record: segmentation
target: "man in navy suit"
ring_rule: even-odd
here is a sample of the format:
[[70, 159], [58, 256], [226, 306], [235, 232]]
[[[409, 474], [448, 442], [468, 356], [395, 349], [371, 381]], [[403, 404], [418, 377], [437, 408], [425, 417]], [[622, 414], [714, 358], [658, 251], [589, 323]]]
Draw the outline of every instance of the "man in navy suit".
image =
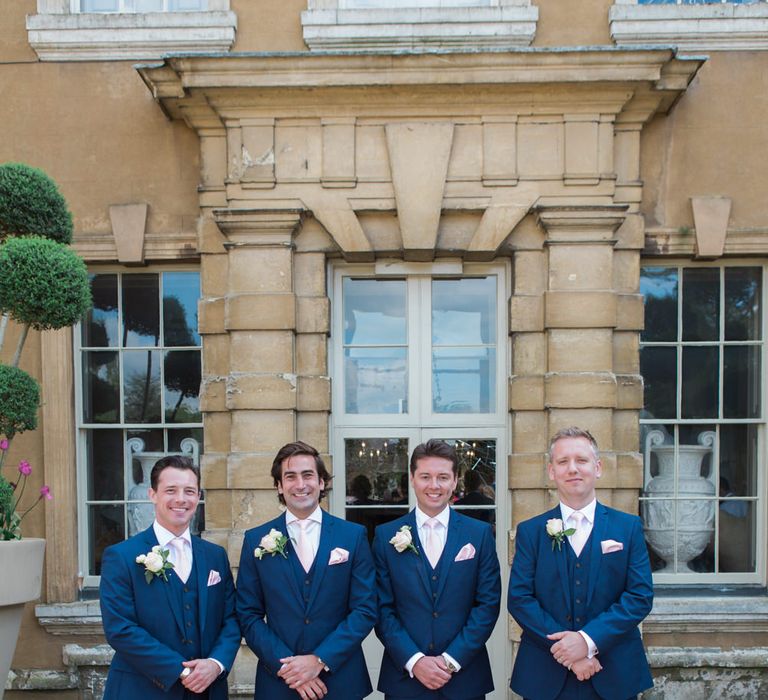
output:
[[481, 699], [494, 688], [486, 645], [498, 618], [501, 592], [500, 569], [490, 525], [452, 510], [449, 504], [457, 485], [458, 460], [454, 448], [440, 440], [430, 440], [414, 449], [410, 463], [411, 483], [417, 499], [417, 507], [405, 516], [377, 528], [374, 543], [380, 611], [376, 631], [385, 648], [378, 686], [387, 698], [470, 700]]
[[246, 642], [259, 659], [255, 683], [255, 698], [274, 700], [314, 699], [326, 697], [332, 700], [362, 700], [372, 689], [361, 645], [376, 621], [375, 573], [364, 527], [332, 516], [318, 506], [331, 478], [317, 450], [302, 441], [281, 447], [274, 460], [271, 475], [286, 512], [273, 520], [246, 532], [240, 562], [238, 578], [237, 609]]
[[129, 539], [105, 550], [102, 563], [100, 595], [103, 624], [107, 640], [115, 651], [105, 689], [104, 700], [164, 699], [205, 698], [223, 700], [228, 697], [227, 676], [240, 645], [241, 637], [235, 610], [235, 591], [226, 551], [221, 547], [190, 535], [189, 525], [195, 514], [200, 497], [199, 472], [188, 457], [168, 456], [158, 461], [151, 471], [149, 495], [155, 507], [155, 521], [151, 527]]
[[548, 475], [556, 485], [561, 504], [552, 510], [518, 525], [508, 596], [508, 610], [523, 629], [510, 687], [522, 696], [536, 700], [626, 700], [653, 685], [638, 626], [652, 609], [653, 583], [640, 518], [607, 507], [596, 501], [595, 483], [602, 473], [595, 440], [588, 431], [573, 427], [559, 430], [550, 441]]

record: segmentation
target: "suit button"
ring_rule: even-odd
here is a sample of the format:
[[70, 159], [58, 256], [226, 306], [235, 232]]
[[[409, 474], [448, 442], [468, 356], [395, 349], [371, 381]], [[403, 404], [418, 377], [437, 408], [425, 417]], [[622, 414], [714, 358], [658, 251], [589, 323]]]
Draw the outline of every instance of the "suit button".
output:
[[305, 580], [305, 585], [310, 585], [310, 580]]
[[578, 604], [580, 604], [581, 603], [581, 599], [578, 598], [574, 601]]
[[581, 568], [581, 564], [577, 562], [576, 564], [576, 568]]
[[428, 646], [429, 649], [432, 650], [434, 649], [434, 644], [432, 643], [431, 642]]
[[572, 618], [569, 614], [568, 616], [567, 614], [566, 619], [569, 623], [570, 622]]
[[438, 618], [439, 614], [437, 612], [433, 612], [433, 618]]
[[187, 627], [192, 627], [192, 623], [193, 622], [189, 621], [186, 623]]
[[437, 597], [437, 593], [433, 593], [433, 599], [436, 599]]
[[186, 610], [190, 610], [191, 608], [192, 607], [188, 604], [185, 604], [185, 608]]
[[580, 580], [576, 580], [575, 583], [577, 585], [581, 585], [581, 581]]
[[437, 581], [438, 580], [438, 576], [437, 575], [433, 575], [432, 578], [433, 581]]
[[580, 622], [579, 623], [582, 621], [582, 618], [580, 617], [576, 617], [576, 622]]
[[310, 619], [308, 618], [305, 619], [305, 624], [308, 625], [310, 624]]

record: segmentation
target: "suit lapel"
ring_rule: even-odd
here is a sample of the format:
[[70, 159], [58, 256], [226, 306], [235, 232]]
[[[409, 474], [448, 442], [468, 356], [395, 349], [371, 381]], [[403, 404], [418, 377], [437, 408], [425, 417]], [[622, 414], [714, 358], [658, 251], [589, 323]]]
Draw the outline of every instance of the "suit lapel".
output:
[[334, 523], [331, 517], [327, 513], [323, 513], [319, 543], [314, 562], [314, 573], [310, 590], [309, 600], [307, 606], [307, 610], [311, 609], [315, 599], [320, 589], [321, 584], [328, 567], [327, 564], [330, 557], [331, 545], [333, 541], [333, 531]]
[[461, 546], [461, 535], [462, 527], [460, 517], [457, 517], [457, 513], [451, 511], [449, 519], [448, 529], [445, 546], [443, 550], [439, 564], [439, 578], [437, 594], [437, 599], [439, 600], [447, 581], [449, 571], [454, 564], [454, 560]]
[[[567, 568], [567, 553], [564, 548], [571, 546], [568, 541], [564, 536], [561, 547], [559, 547], [555, 544], [553, 551], [551, 552], [555, 559], [557, 569], [561, 582], [564, 600], [568, 610], [572, 615], [571, 603], [570, 584]], [[563, 528], [566, 529], [562, 513], [558, 506], [547, 514], [547, 519], [552, 518], [558, 518], [563, 520]], [[547, 539], [549, 548], [552, 548], [552, 541], [544, 528], [543, 536]]]
[[[276, 520], [269, 524], [270, 529], [273, 527], [288, 537], [288, 545], [286, 550], [287, 558], [283, 558], [280, 554], [275, 554], [273, 558], [280, 560], [277, 564], [284, 577], [288, 580], [288, 584], [293, 592], [299, 604], [303, 610], [304, 605], [304, 601], [295, 576], [293, 568], [294, 565], [291, 559], [294, 558], [298, 561], [298, 556], [296, 552], [287, 527], [286, 515], [287, 511]], [[274, 583], [279, 586], [279, 581]]]
[[[171, 610], [180, 631], [184, 632], [183, 619], [180, 600], [178, 596], [174, 594], [172, 578], [175, 574], [168, 573], [169, 580], [165, 581], [160, 577], [156, 577], [149, 586], [161, 586], [164, 592], [168, 605]], [[145, 541], [148, 551], [154, 546], [159, 544], [153, 529], [151, 525], [145, 532]]]
[[586, 603], [590, 604], [599, 573], [600, 566], [602, 561], [602, 552], [601, 543], [605, 537], [605, 534], [608, 522], [608, 512], [606, 507], [598, 502], [595, 511], [595, 520], [591, 535], [591, 557], [587, 596]]
[[196, 572], [198, 591], [199, 619], [201, 639], [205, 629], [208, 595], [208, 579], [209, 567], [205, 553], [205, 549], [201, 541], [198, 537], [192, 536], [191, 538], [194, 568]]
[[429, 573], [427, 567], [428, 563], [420, 541], [415, 513], [415, 508], [407, 514], [405, 524], [411, 528], [412, 542], [418, 552], [418, 557], [408, 549], [396, 556], [403, 556], [410, 555], [416, 560], [415, 565], [416, 569], [428, 596], [432, 596], [432, 590], [429, 581]]

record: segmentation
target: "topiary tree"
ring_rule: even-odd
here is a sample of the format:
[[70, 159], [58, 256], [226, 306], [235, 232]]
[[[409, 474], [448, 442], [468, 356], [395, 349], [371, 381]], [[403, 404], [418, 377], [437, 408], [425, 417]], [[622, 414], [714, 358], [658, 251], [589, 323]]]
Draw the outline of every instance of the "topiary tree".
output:
[[33, 235], [42, 236], [66, 244], [71, 242], [73, 230], [72, 216], [64, 199], [53, 180], [40, 170], [21, 163], [5, 163], [0, 166], [0, 237]]
[[[33, 236], [24, 238], [9, 238], [0, 247], [0, 311], [24, 326], [22, 331], [13, 364], [17, 366], [29, 326], [38, 330], [54, 329], [72, 325], [80, 320], [91, 306], [92, 302], [87, 270], [84, 263], [74, 251], [56, 242], [43, 238]], [[0, 348], [3, 339], [0, 334]]]
[[16, 367], [0, 365], [0, 433], [11, 440], [17, 432], [23, 432], [27, 430], [34, 430], [37, 426], [37, 412], [40, 402], [39, 388], [37, 382], [27, 373]]

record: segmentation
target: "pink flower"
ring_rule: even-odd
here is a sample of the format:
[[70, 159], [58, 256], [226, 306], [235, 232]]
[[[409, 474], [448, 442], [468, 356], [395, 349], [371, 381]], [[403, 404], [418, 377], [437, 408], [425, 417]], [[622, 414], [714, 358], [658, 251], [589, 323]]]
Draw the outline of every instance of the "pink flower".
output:
[[27, 460], [20, 460], [18, 467], [18, 471], [22, 474], [26, 476], [30, 475], [32, 470], [31, 466]]
[[43, 485], [40, 489], [40, 497], [48, 500], [52, 500], [54, 498], [53, 497], [50, 493], [50, 487], [46, 485]]
[[4, 451], [8, 449], [9, 443], [7, 439], [3, 439], [1, 440], [0, 441], [0, 450]]

